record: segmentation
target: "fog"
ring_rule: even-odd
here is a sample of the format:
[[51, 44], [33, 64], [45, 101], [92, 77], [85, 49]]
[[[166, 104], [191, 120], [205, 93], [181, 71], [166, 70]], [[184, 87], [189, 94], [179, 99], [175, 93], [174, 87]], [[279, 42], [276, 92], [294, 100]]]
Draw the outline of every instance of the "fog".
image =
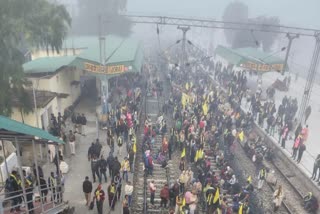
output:
[[[208, 18], [218, 20], [222, 20], [225, 9], [233, 0], [142, 0], [127, 0], [126, 9], [123, 13], [139, 15], [179, 16], [188, 17]], [[296, 0], [261, 1], [257, 0], [242, 0], [241, 2], [248, 6], [248, 18], [255, 18], [259, 16], [272, 17], [277, 17], [280, 21], [281, 25], [320, 29], [320, 14], [317, 10], [320, 6], [320, 0], [310, 0], [306, 1]], [[146, 45], [150, 44], [157, 45], [160, 49], [164, 50], [177, 40], [181, 38], [181, 32], [172, 26], [159, 26], [160, 33], [158, 37], [155, 25], [135, 24], [131, 28], [131, 35], [144, 41]], [[295, 72], [299, 72], [303, 75], [307, 72], [311, 59], [314, 46], [314, 38], [300, 37], [299, 39], [295, 39], [293, 43], [288, 62], [290, 67]], [[188, 39], [208, 52], [218, 45], [232, 46], [227, 41], [223, 30], [215, 29], [210, 29], [192, 28], [187, 35]], [[58, 2], [65, 4], [73, 17], [76, 28], [78, 28], [76, 21], [79, 17], [79, 0], [59, 0]], [[271, 53], [287, 46], [288, 41], [283, 34], [277, 36], [270, 50]], [[83, 25], [83, 17], [80, 17], [81, 23], [81, 33], [86, 30], [86, 25], [89, 33], [95, 35], [98, 31], [97, 23], [91, 24]], [[278, 56], [284, 58], [285, 52], [281, 52]], [[113, 4], [114, 0], [106, 0], [109, 4]], [[103, 12], [103, 9], [97, 5], [96, 8]], [[100, 4], [100, 0], [95, 0]], [[80, 31], [77, 29], [72, 32]]]
[[[221, 20], [225, 9], [234, 0], [173, 0], [164, 0], [160, 1], [154, 0], [129, 0], [127, 4], [127, 12], [132, 14], [147, 15], [177, 16], [210, 18], [218, 20]], [[274, 16], [280, 18], [280, 25], [320, 29], [320, 14], [318, 10], [320, 7], [320, 1], [316, 0], [310, 0], [306, 1], [294, 0], [261, 1], [257, 0], [242, 0], [241, 2], [247, 4], [249, 11], [249, 17], [266, 16]], [[289, 59], [289, 66], [296, 72], [300, 72], [302, 76], [307, 72], [311, 59], [315, 41], [315, 38], [301, 37], [293, 42]], [[209, 44], [209, 40], [212, 40], [213, 46], [220, 44], [228, 46], [223, 31], [215, 29], [213, 32], [205, 29], [201, 29], [193, 28], [188, 34], [188, 38], [202, 46], [202, 48], [207, 49]], [[276, 51], [287, 45], [288, 41], [284, 35], [279, 35], [272, 48], [272, 51]], [[134, 31], [141, 36], [145, 28], [152, 30], [150, 32], [154, 32], [153, 39], [157, 39], [156, 31], [155, 25], [150, 28], [145, 26], [135, 26]], [[161, 37], [163, 39], [171, 37], [181, 37], [181, 32], [172, 28], [172, 32], [164, 31]], [[284, 58], [285, 51], [277, 56]], [[149, 33], [148, 37], [152, 37]], [[169, 29], [169, 27], [164, 27]]]

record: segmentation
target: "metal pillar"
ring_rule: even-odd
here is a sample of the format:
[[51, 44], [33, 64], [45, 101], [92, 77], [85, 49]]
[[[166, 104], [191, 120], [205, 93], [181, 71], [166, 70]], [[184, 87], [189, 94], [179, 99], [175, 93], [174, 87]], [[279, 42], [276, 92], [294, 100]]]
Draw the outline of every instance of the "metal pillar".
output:
[[183, 34], [182, 43], [182, 48], [180, 67], [183, 72], [187, 72], [185, 70], [186, 65], [185, 67], [186, 59], [186, 34], [190, 29], [190, 27], [178, 26], [177, 29], [182, 30]]
[[289, 33], [287, 33], [286, 37], [287, 37], [289, 41], [288, 44], [287, 48], [285, 49], [287, 50], [286, 53], [284, 64], [283, 71], [282, 69], [282, 74], [284, 74], [284, 73], [288, 67], [288, 59], [291, 48], [292, 42], [294, 39], [299, 38], [299, 34], [293, 35], [292, 35]]
[[[34, 104], [34, 108], [36, 119], [36, 124], [37, 128], [41, 128], [39, 126], [39, 118], [37, 106], [36, 93], [35, 87], [33, 82], [32, 84], [33, 94]], [[42, 148], [41, 144], [39, 144], [40, 156], [41, 160], [43, 159], [43, 155]], [[39, 80], [35, 80], [37, 81], [37, 86], [36, 86], [38, 89]]]
[[318, 32], [315, 34], [316, 42], [315, 47], [312, 58], [310, 66], [308, 73], [307, 80], [305, 84], [304, 92], [300, 106], [299, 114], [298, 115], [298, 123], [304, 124], [304, 117], [305, 111], [307, 107], [309, 104], [311, 94], [313, 85], [314, 84], [315, 76], [316, 75], [319, 63], [320, 47], [320, 32]]
[[58, 168], [57, 172], [56, 185], [57, 183], [56, 188], [56, 199], [59, 204], [58, 197], [59, 199], [59, 201], [60, 199], [62, 203], [62, 197], [63, 199], [62, 194], [63, 194], [62, 191], [61, 177], [60, 162], [59, 148], [58, 144], [55, 144], [55, 149], [57, 157]]
[[10, 174], [8, 168], [7, 162], [6, 158], [7, 158], [5, 153], [5, 149], [4, 144], [2, 139], [1, 141], [2, 147], [4, 159], [5, 165], [7, 175], [7, 179], [8, 178]]
[[[25, 188], [25, 178], [22, 171], [20, 152], [20, 144], [17, 139], [16, 137], [15, 140], [17, 150], [17, 154], [18, 168], [19, 173], [21, 181], [22, 191], [24, 200], [26, 203], [27, 204], [26, 189]], [[27, 214], [29, 214], [29, 210], [27, 205], [26, 205]]]
[[38, 189], [40, 197], [40, 205], [42, 213], [44, 212], [43, 201], [41, 191], [40, 179], [38, 167], [37, 156], [36, 154], [35, 143], [33, 139], [32, 142], [33, 154], [34, 160], [36, 171], [36, 177], [38, 185]]

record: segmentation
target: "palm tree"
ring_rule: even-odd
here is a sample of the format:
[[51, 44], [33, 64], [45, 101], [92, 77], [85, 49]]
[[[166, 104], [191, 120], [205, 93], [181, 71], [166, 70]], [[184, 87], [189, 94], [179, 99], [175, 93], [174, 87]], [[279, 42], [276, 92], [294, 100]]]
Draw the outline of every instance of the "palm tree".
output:
[[[22, 89], [24, 86], [24, 75], [22, 65], [24, 62], [24, 56], [19, 50], [19, 44], [23, 41], [27, 42], [29, 46], [42, 47], [58, 52], [62, 47], [63, 40], [71, 24], [71, 19], [65, 7], [57, 4], [52, 4], [45, 0], [1, 0], [0, 3], [0, 114], [6, 115], [10, 115], [12, 111], [12, 104], [11, 100], [13, 93], [17, 93], [17, 90], [25, 95]], [[23, 109], [27, 103], [22, 102], [29, 99], [22, 99], [21, 105]]]

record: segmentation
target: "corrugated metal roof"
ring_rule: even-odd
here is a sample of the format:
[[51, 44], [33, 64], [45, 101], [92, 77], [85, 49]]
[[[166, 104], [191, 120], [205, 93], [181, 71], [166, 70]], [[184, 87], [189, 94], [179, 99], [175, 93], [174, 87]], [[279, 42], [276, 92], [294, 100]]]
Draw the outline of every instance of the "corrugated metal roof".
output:
[[284, 63], [284, 60], [278, 57], [274, 56], [272, 56], [272, 53], [270, 53], [264, 52], [256, 48], [250, 47], [245, 47], [247, 48], [242, 48], [234, 49], [234, 52], [238, 53], [238, 54], [246, 57], [250, 59], [254, 59], [257, 61], [263, 62], [267, 64], [273, 64]]
[[[122, 62], [127, 62], [135, 60], [136, 53], [139, 47], [139, 41], [135, 39], [131, 38], [125, 38], [113, 35], [109, 35], [105, 37], [105, 47], [106, 59], [108, 59], [107, 64], [112, 64]], [[80, 58], [92, 61], [100, 64], [100, 53], [99, 40], [97, 37], [89, 36], [83, 36], [81, 37], [69, 38], [65, 41], [64, 48], [68, 48], [83, 49], [83, 51], [77, 56]]]
[[19, 140], [19, 133], [21, 136], [21, 134], [29, 136], [33, 136], [60, 144], [64, 144], [65, 143], [61, 140], [48, 133], [48, 132], [38, 128], [24, 124], [6, 117], [0, 115], [0, 130], [7, 131], [16, 134]]
[[34, 60], [28, 62], [24, 64], [23, 65], [24, 72], [27, 74], [46, 73], [53, 73], [55, 72], [64, 66], [68, 66], [69, 65], [74, 61], [76, 57], [74, 56], [61, 56], [57, 57], [48, 57], [38, 58]]
[[[73, 56], [47, 57], [35, 59], [35, 60], [28, 62], [23, 65], [24, 71], [26, 74], [49, 73], [53, 73], [55, 72], [64, 66], [78, 66], [83, 63], [84, 60], [95, 63], [100, 64], [100, 52], [99, 41], [97, 37], [89, 36], [84, 36], [80, 37], [70, 38], [66, 40], [63, 48], [69, 48], [82, 49], [79, 55]], [[131, 38], [124, 38], [112, 35], [107, 36], [105, 41], [106, 65], [112, 65], [126, 62], [132, 64], [136, 67], [141, 67], [143, 56], [140, 52], [140, 43], [138, 40]], [[135, 69], [139, 71], [141, 69], [137, 68]]]
[[219, 45], [215, 50], [215, 53], [225, 59], [230, 63], [234, 65], [239, 65], [244, 58], [240, 55], [233, 51], [232, 49]]

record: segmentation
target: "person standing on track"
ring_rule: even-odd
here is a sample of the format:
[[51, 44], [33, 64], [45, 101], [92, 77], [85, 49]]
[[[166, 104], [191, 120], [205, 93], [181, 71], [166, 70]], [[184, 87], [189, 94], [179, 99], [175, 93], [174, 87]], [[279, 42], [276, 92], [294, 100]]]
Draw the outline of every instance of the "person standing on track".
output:
[[154, 201], [155, 195], [156, 187], [154, 183], [154, 179], [153, 181], [152, 179], [149, 185], [150, 197], [150, 202], [152, 205], [153, 207], [154, 205]]
[[266, 178], [266, 173], [267, 173], [265, 168], [261, 168], [263, 169], [260, 169], [258, 177], [258, 190], [262, 189], [264, 182]]

